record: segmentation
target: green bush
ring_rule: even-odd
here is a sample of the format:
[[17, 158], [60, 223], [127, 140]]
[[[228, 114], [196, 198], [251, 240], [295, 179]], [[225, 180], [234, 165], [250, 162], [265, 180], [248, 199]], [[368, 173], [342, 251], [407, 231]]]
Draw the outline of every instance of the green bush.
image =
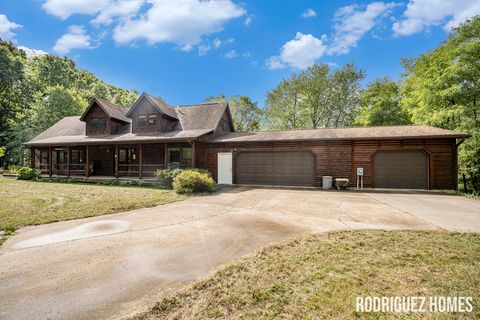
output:
[[17, 179], [20, 180], [35, 180], [40, 178], [42, 176], [41, 175], [40, 171], [38, 171], [29, 167], [20, 167], [22, 168], [18, 169], [18, 174]]
[[203, 172], [199, 172], [198, 170], [185, 170], [175, 176], [173, 183], [173, 190], [180, 194], [187, 194], [205, 192], [212, 192], [214, 189], [215, 182], [210, 175]]
[[156, 178], [156, 185], [159, 187], [168, 189], [172, 189], [173, 187], [173, 182], [176, 176], [182, 172], [188, 171], [202, 173], [207, 175], [210, 177], [212, 177], [210, 172], [208, 170], [196, 168], [192, 168], [184, 169], [177, 168], [175, 169], [158, 169], [156, 173], [155, 172]]
[[108, 179], [104, 180], [102, 184], [104, 185], [115, 186], [119, 186], [121, 183], [119, 179], [115, 178], [110, 178], [112, 179]]
[[129, 186], [135, 186], [142, 187], [144, 185], [144, 181], [142, 180], [130, 180], [132, 181], [128, 181], [126, 185]]

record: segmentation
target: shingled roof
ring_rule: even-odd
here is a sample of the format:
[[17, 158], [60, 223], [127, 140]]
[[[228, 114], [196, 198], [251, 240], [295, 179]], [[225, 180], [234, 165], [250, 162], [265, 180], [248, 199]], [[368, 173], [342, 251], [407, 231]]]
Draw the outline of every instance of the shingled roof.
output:
[[72, 117], [65, 117], [33, 139], [25, 144], [26, 146], [59, 145], [71, 145], [94, 144], [99, 144], [125, 142], [156, 142], [179, 141], [183, 141], [197, 138], [210, 132], [210, 129], [196, 130], [179, 130], [164, 132], [156, 132], [137, 134], [130, 133], [129, 129], [127, 133], [101, 136], [85, 136], [85, 123], [80, 120], [78, 116]]
[[133, 110], [141, 100], [143, 98], [147, 99], [153, 106], [155, 108], [162, 113], [174, 119], [178, 120], [178, 118], [175, 111], [173, 107], [161, 99], [158, 98], [146, 93], [142, 93], [141, 95], [128, 111], [125, 116], [130, 116], [130, 115]]
[[79, 119], [83, 121], [91, 108], [95, 103], [97, 103], [107, 115], [108, 117], [112, 118], [128, 123], [132, 120], [126, 116], [128, 109], [115, 104], [114, 104], [102, 99], [95, 98]]
[[[86, 124], [81, 120], [86, 114], [81, 117], [68, 117], [64, 118], [25, 144], [28, 146], [53, 145], [51, 144], [64, 145], [118, 142], [149, 141], [174, 141], [196, 139], [208, 133], [215, 131], [225, 111], [228, 110], [228, 105], [225, 101], [218, 103], [213, 103], [193, 105], [186, 105], [175, 107], [171, 107], [175, 114], [175, 118], [179, 120], [179, 126], [173, 131], [136, 134], [131, 133], [131, 119], [124, 116], [128, 121], [123, 129], [121, 133], [113, 135], [95, 136], [86, 136]], [[116, 111], [128, 113], [126, 109], [106, 102], [97, 98], [96, 101], [107, 111], [116, 117], [120, 116]]]
[[204, 104], [188, 105], [178, 106], [174, 108], [178, 117], [182, 129], [187, 130], [208, 129], [215, 130], [228, 106], [228, 102], [220, 102], [218, 103], [208, 103]]
[[376, 139], [412, 139], [435, 138], [466, 138], [472, 135], [424, 125], [404, 125], [402, 126], [388, 126], [366, 127], [344, 128], [330, 128], [307, 130], [266, 131], [254, 132], [230, 132], [222, 133], [206, 137], [201, 140], [207, 143], [253, 142], [262, 141], [306, 141], [329, 140], [353, 140]]

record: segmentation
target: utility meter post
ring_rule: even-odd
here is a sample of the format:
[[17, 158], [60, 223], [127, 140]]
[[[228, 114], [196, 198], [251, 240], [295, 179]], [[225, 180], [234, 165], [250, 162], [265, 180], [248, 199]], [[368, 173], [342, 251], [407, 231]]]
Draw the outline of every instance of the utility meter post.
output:
[[357, 169], [357, 190], [359, 189], [359, 185], [362, 190], [363, 190], [363, 177], [364, 173], [363, 168], [359, 167]]

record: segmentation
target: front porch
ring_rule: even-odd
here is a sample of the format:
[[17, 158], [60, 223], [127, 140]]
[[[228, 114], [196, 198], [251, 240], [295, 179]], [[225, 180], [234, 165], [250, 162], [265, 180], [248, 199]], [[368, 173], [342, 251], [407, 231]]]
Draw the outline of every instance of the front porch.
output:
[[131, 179], [154, 180], [157, 169], [172, 168], [182, 168], [195, 167], [195, 140], [190, 142], [168, 143], [146, 143], [103, 145], [79, 145], [31, 147], [31, 167], [40, 171], [43, 175], [69, 177], [78, 177], [94, 179], [124, 178]]

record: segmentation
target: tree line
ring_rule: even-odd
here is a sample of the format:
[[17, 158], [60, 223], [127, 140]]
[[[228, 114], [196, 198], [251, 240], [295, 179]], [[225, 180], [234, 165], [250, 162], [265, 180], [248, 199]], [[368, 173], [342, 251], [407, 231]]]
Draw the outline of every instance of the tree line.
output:
[[[266, 95], [265, 106], [262, 110], [258, 104], [246, 96], [227, 97], [223, 95], [206, 98], [206, 101], [229, 101], [236, 131], [248, 131], [266, 129], [309, 129], [333, 127], [414, 124], [424, 124], [472, 134], [459, 149], [459, 168], [463, 189], [480, 192], [480, 22], [478, 15], [452, 30], [447, 39], [436, 48], [415, 58], [403, 60], [404, 72], [399, 80], [395, 81], [387, 77], [374, 80], [363, 89], [361, 84], [367, 73], [351, 62], [338, 69], [326, 64], [316, 64], [283, 80]], [[138, 95], [135, 90], [125, 90], [105, 83], [87, 71], [78, 69], [72, 60], [49, 55], [28, 59], [23, 51], [6, 42], [0, 42], [0, 165], [21, 162], [25, 157], [25, 151], [20, 145], [65, 116], [80, 115], [94, 96], [128, 107], [134, 102]]]

